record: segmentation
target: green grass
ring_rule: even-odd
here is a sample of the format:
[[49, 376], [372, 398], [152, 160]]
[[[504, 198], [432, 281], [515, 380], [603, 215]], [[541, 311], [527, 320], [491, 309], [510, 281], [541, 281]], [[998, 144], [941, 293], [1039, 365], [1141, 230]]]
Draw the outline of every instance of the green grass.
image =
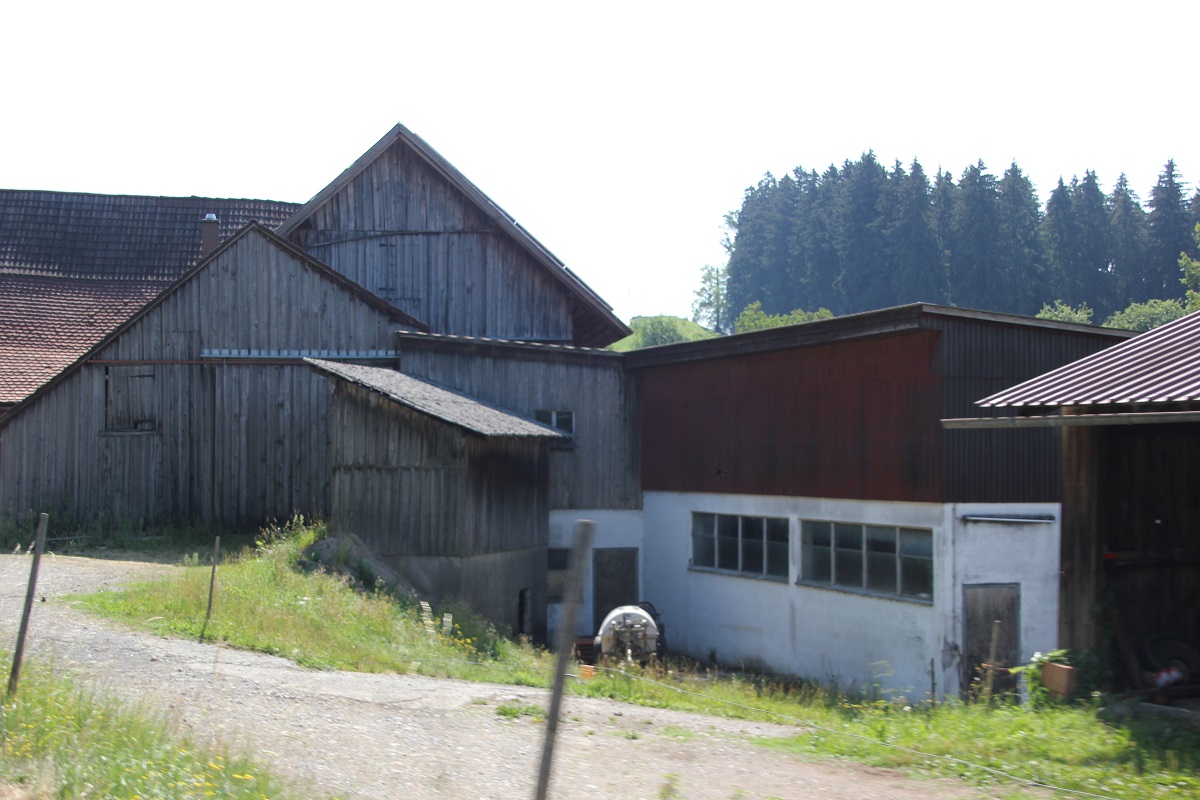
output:
[[[161, 720], [122, 705], [112, 699], [84, 692], [70, 678], [29, 660], [23, 664], [18, 692], [0, 706], [0, 798], [115, 798], [194, 797], [245, 798], [249, 800], [286, 797], [281, 784], [251, 760], [226, 753], [196, 748]], [[0, 658], [0, 667], [6, 677], [11, 669], [11, 659]]]
[[[862, 702], [814, 684], [743, 676], [723, 677], [694, 663], [672, 662], [669, 670], [600, 670], [593, 680], [568, 682], [571, 692], [660, 707], [752, 720], [787, 722], [801, 726], [798, 733], [761, 741], [763, 745], [811, 757], [841, 757], [921, 774], [960, 777], [976, 784], [998, 787], [1004, 797], [1027, 796], [1021, 786], [982, 769], [935, 756], [947, 756], [1035, 781], [1117, 798], [1200, 797], [1200, 733], [1194, 728], [1150, 717], [1111, 722], [1090, 705], [1037, 707], [952, 703], [933, 707], [886, 701]], [[440, 612], [427, 618], [413, 601], [352, 591], [343, 580], [320, 572], [305, 573], [294, 568], [304, 547], [323, 532], [319, 528], [298, 524], [269, 531], [261, 545], [219, 565], [213, 619], [204, 627], [210, 567], [185, 566], [167, 580], [78, 599], [88, 608], [161, 633], [223, 641], [230, 645], [282, 655], [314, 668], [407, 672], [513, 684], [548, 687], [554, 662], [544, 651], [505, 639], [463, 608], [453, 608], [453, 626], [444, 629]]]

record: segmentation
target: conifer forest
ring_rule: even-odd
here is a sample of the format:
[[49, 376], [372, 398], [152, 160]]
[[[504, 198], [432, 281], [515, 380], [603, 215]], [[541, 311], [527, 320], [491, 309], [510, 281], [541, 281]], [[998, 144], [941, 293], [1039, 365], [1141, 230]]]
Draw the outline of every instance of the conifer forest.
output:
[[948, 171], [928, 177], [919, 162], [886, 168], [871, 153], [820, 173], [799, 168], [778, 179], [769, 174], [746, 191], [741, 208], [726, 216], [728, 262], [723, 269], [706, 268], [696, 303], [697, 319], [719, 330], [732, 330], [734, 319], [752, 304], [769, 316], [824, 309], [839, 315], [921, 301], [976, 309], [1035, 315], [1046, 306], [1088, 307], [1099, 323], [1133, 304], [1164, 300], [1178, 304], [1185, 293], [1180, 253], [1197, 258], [1196, 224], [1200, 221], [1200, 191], [1189, 197], [1187, 186], [1173, 161], [1168, 161], [1144, 203], [1122, 174], [1106, 194], [1095, 172], [1057, 183], [1042, 206], [1034, 186], [1015, 162], [997, 178], [980, 162], [966, 168], [957, 179]]

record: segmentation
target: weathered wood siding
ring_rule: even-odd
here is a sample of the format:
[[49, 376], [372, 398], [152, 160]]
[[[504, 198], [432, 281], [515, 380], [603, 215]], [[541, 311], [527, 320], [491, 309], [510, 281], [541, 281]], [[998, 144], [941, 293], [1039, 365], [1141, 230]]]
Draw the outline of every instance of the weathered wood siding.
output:
[[530, 419], [539, 410], [572, 410], [575, 416], [575, 437], [573, 447], [552, 447], [550, 454], [549, 503], [551, 509], [640, 509], [640, 452], [635, 390], [618, 354], [598, 352], [590, 353], [550, 348], [531, 350], [525, 347], [483, 343], [457, 343], [440, 340], [421, 345], [419, 336], [401, 336], [398, 344], [401, 372], [432, 381]]
[[390, 349], [395, 324], [385, 314], [256, 231], [250, 231], [149, 310], [92, 359], [0, 426], [0, 513], [48, 509], [69, 519], [201, 519], [233, 525], [254, 525], [298, 511], [312, 515], [328, 513], [328, 415], [330, 392], [326, 381], [299, 361], [201, 359], [205, 349], [236, 349], [261, 351]]
[[354, 532], [375, 552], [387, 557], [464, 557], [546, 546], [548, 539], [548, 511], [545, 488], [547, 461], [544, 440], [476, 436], [415, 411], [362, 388], [339, 382], [333, 391], [332, 522], [335, 529]]
[[1194, 641], [1200, 638], [1200, 515], [1200, 493], [1196, 490], [1195, 477], [1200, 471], [1200, 424], [1167, 424], [1072, 428], [1064, 429], [1065, 484], [1062, 562], [1064, 602], [1061, 609], [1060, 644], [1065, 647], [1092, 648], [1107, 646], [1106, 636], [1112, 636], [1115, 609], [1133, 646], [1140, 649], [1147, 635], [1172, 632]]
[[504, 233], [455, 187], [409, 148], [398, 142], [322, 206], [292, 238], [316, 257], [389, 302], [428, 324], [435, 333], [572, 343], [572, 300], [565, 288]]

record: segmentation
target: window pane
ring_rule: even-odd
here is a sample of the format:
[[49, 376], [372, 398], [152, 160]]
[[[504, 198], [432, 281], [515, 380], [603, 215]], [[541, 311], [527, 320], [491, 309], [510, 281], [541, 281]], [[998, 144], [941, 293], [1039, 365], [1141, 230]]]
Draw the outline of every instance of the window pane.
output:
[[560, 410], [555, 413], [555, 426], [559, 430], [569, 435], [574, 435], [574, 416], [572, 411], [566, 410]]
[[786, 578], [789, 573], [789, 524], [787, 519], [773, 518], [767, 518], [766, 523], [767, 551], [766, 575]]
[[706, 513], [693, 513], [692, 532], [693, 552], [692, 561], [694, 566], [709, 567], [715, 566], [715, 515]]
[[933, 579], [932, 561], [928, 559], [905, 557], [900, 557], [901, 586], [900, 595], [927, 600], [932, 600]]
[[831, 564], [832, 550], [831, 523], [803, 521], [802, 526], [802, 580], [830, 584], [832, 576]]
[[868, 552], [896, 554], [896, 531], [894, 527], [866, 526], [866, 544]]
[[909, 529], [901, 529], [899, 533], [900, 539], [900, 595], [927, 600], [932, 600], [933, 578], [933, 553], [932, 532], [927, 530]]
[[897, 563], [896, 559], [897, 537], [896, 529], [892, 527], [865, 526], [867, 571], [866, 578], [866, 588], [874, 591], [895, 594], [897, 589]]
[[933, 559], [932, 531], [926, 530], [901, 528], [900, 533], [900, 555], [905, 556], [912, 556]]
[[544, 424], [552, 426], [554, 421], [552, 412], [548, 410], [535, 410], [535, 420]]
[[834, 563], [834, 585], [856, 588], [863, 588], [863, 527], [859, 525], [852, 525], [839, 523], [834, 525], [835, 548]]
[[738, 516], [717, 515], [717, 567], [721, 569], [735, 570], [739, 568], [738, 558], [739, 554], [738, 527]]
[[751, 574], [763, 574], [763, 566], [764, 518], [741, 517], [741, 530], [742, 554], [741, 571]]
[[897, 593], [897, 563], [895, 555], [867, 552], [867, 575], [866, 588], [875, 591], [893, 594]]

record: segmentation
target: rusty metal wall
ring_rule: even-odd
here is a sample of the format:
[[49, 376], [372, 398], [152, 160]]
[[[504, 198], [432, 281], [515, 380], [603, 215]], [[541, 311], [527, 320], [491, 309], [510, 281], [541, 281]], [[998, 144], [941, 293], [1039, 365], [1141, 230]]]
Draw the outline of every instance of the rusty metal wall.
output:
[[937, 501], [942, 496], [940, 433], [941, 386], [935, 369], [937, 333], [917, 331], [817, 346], [647, 368], [639, 371], [643, 454], [643, 485], [646, 490], [736, 493], [894, 500]]

